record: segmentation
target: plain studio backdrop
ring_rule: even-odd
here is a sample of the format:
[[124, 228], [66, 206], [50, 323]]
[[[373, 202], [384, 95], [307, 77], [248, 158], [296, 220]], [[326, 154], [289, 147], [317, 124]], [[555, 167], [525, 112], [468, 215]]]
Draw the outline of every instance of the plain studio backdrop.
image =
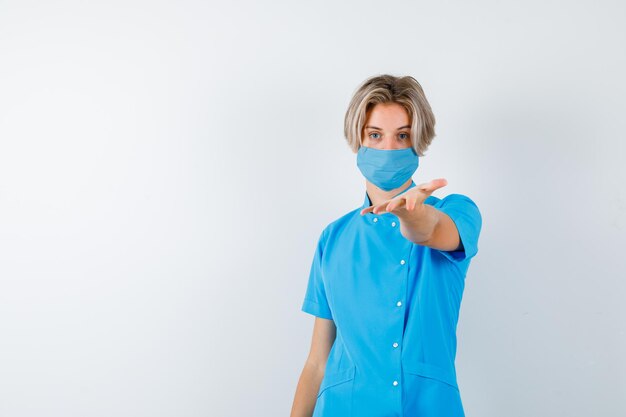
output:
[[310, 344], [314, 317], [300, 311], [317, 237], [326, 224], [362, 204], [366, 184], [343, 137], [343, 117], [352, 93], [365, 78], [375, 74], [412, 75], [421, 83], [437, 119], [436, 137], [413, 178], [418, 184], [443, 176], [449, 184], [433, 194], [464, 193], [476, 201], [484, 218], [478, 253], [468, 272], [458, 328], [457, 374], [467, 417], [578, 416], [626, 416], [626, 143], [626, 6], [619, 1], [335, 2], [166, 2], [0, 1], [0, 413], [3, 417], [154, 416], [196, 417], [287, 416]]

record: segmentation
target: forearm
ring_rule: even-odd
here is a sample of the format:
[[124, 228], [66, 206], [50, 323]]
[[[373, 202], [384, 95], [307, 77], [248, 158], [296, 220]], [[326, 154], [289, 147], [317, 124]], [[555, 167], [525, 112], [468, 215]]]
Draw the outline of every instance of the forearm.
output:
[[[418, 244], [425, 244], [431, 239], [435, 232], [437, 225], [440, 221], [440, 217], [443, 213], [431, 206], [425, 204], [420, 206], [416, 206], [414, 211], [408, 212], [408, 214], [400, 218], [400, 229], [403, 236], [412, 242]], [[418, 207], [422, 208], [418, 211]]]
[[298, 382], [292, 407], [290, 417], [311, 417], [314, 409], [320, 385], [324, 375], [324, 371], [320, 366], [316, 366], [307, 362], [305, 365]]

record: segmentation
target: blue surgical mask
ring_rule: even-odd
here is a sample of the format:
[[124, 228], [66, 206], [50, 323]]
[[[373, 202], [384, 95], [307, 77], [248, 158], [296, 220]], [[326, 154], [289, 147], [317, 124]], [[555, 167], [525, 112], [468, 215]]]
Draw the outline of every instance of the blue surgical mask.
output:
[[412, 147], [400, 149], [384, 150], [369, 147], [361, 146], [358, 151], [357, 156], [357, 165], [364, 177], [378, 187], [385, 191], [389, 191], [398, 188], [411, 178], [418, 167], [419, 163], [419, 158], [415, 151]]

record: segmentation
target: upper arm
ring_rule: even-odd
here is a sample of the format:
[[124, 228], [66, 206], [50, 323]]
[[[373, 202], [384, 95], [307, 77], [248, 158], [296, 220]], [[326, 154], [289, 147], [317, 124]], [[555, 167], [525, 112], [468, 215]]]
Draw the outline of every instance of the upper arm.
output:
[[325, 229], [319, 237], [311, 265], [306, 291], [301, 306], [301, 310], [320, 318], [331, 320], [333, 317], [327, 297], [325, 285], [323, 278], [322, 261], [326, 238]]
[[450, 194], [444, 198], [436, 209], [439, 210], [439, 220], [431, 238], [426, 245], [438, 251], [448, 259], [454, 262], [467, 260], [475, 256], [478, 250], [478, 240], [482, 226], [482, 216], [476, 204], [467, 196], [460, 194]]
[[331, 348], [335, 340], [336, 334], [336, 328], [328, 301], [323, 276], [322, 265], [322, 261], [327, 235], [325, 228], [319, 237], [311, 265], [306, 291], [302, 303], [301, 310], [315, 316], [313, 331], [310, 350], [307, 360], [307, 366], [311, 366], [319, 374], [323, 375], [327, 359]]
[[437, 250], [447, 251], [458, 250], [462, 243], [458, 229], [455, 223], [449, 215], [444, 212], [433, 207], [432, 209], [437, 211], [438, 219], [432, 234], [429, 239], [421, 244]]

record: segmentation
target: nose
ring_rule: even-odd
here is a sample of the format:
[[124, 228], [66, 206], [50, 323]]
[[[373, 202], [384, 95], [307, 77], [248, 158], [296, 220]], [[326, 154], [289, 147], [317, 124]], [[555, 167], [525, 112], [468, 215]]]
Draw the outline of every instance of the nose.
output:
[[396, 140], [392, 138], [386, 137], [381, 143], [381, 149], [384, 150], [388, 150], [401, 149], [402, 147], [400, 143]]

